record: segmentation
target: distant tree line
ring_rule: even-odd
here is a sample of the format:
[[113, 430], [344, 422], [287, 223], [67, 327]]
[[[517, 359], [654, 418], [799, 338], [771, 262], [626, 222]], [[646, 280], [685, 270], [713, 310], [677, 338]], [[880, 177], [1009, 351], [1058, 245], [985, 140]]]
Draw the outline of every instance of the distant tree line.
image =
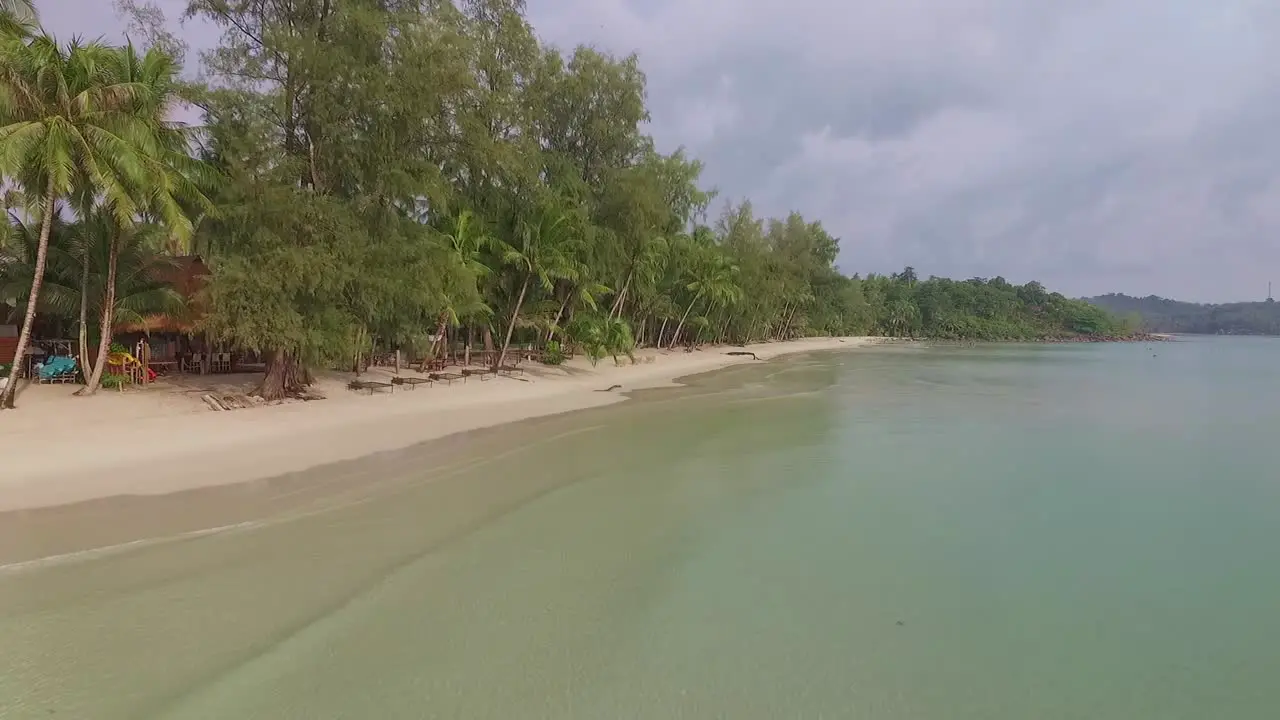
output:
[[1147, 332], [1168, 333], [1249, 335], [1280, 335], [1280, 306], [1273, 301], [1218, 304], [1201, 304], [1172, 300], [1156, 296], [1136, 297], [1113, 293], [1088, 299], [1089, 302], [1114, 314], [1131, 318], [1140, 327]]
[[990, 279], [976, 278], [960, 281], [935, 277], [919, 281], [913, 268], [909, 267], [900, 273], [886, 276], [872, 275], [859, 282], [854, 277], [854, 289], [864, 296], [870, 312], [866, 327], [875, 334], [960, 340], [1015, 341], [1057, 340], [1083, 336], [1114, 338], [1131, 334], [1137, 328], [1117, 316], [1094, 305], [1047, 291], [1038, 281], [1016, 286], [1000, 277]]

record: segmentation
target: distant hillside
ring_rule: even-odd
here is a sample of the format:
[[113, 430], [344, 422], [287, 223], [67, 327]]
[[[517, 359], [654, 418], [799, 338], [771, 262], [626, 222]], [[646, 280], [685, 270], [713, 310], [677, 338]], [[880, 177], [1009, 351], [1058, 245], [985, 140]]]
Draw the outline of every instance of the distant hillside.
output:
[[1118, 294], [1109, 294], [1086, 299], [1091, 303], [1120, 316], [1140, 316], [1143, 329], [1149, 332], [1168, 333], [1252, 335], [1280, 335], [1280, 304], [1271, 301], [1221, 304], [1200, 304], [1176, 301], [1154, 296], [1141, 298]]

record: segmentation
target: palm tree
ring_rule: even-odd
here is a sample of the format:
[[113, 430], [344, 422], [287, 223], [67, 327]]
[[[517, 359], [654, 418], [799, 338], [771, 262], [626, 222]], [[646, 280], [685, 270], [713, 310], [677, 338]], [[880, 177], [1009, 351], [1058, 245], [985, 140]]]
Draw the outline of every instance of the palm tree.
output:
[[[76, 223], [64, 226], [56, 220], [49, 244], [47, 264], [39, 304], [40, 314], [69, 321], [79, 318], [83, 346], [87, 334], [88, 316], [100, 319], [97, 364], [90, 364], [87, 350], [81, 349], [82, 369], [87, 378], [95, 373], [99, 378], [113, 328], [121, 323], [140, 324], [148, 316], [159, 314], [180, 315], [186, 310], [185, 300], [164, 281], [165, 270], [173, 265], [173, 259], [155, 251], [166, 236], [163, 228], [153, 224], [139, 224], [123, 232], [111, 218], [98, 213]], [[12, 242], [0, 252], [0, 298], [24, 299], [34, 273], [39, 231], [11, 216], [9, 225]]]
[[[34, 205], [32, 213], [42, 218], [31, 288], [17, 349], [17, 357], [22, 358], [29, 344], [47, 259], [48, 244], [57, 201], [78, 185], [92, 187], [94, 192], [123, 224], [132, 220], [137, 210], [134, 188], [140, 187], [147, 168], [135, 139], [140, 135], [138, 125], [129, 118], [145, 89], [132, 82], [121, 82], [114, 72], [118, 65], [111, 49], [96, 43], [82, 44], [75, 40], [64, 47], [46, 34], [27, 39], [11, 36], [0, 40], [0, 171], [23, 189]], [[0, 402], [0, 409], [13, 407], [19, 363], [15, 363]]]
[[176, 314], [183, 310], [182, 298], [162, 282], [159, 272], [172, 263], [172, 259], [159, 253], [158, 248], [168, 237], [165, 227], [152, 223], [137, 223], [122, 227], [109, 216], [99, 211], [79, 223], [80, 235], [86, 245], [84, 259], [89, 271], [85, 274], [98, 281], [85, 287], [86, 296], [81, 301], [82, 306], [96, 309], [99, 320], [98, 345], [94, 363], [85, 365], [86, 385], [78, 394], [91, 396], [99, 388], [114, 329], [120, 323], [141, 323], [147, 314], [157, 313]]
[[36, 26], [37, 14], [34, 5], [34, 0], [0, 0], [0, 35], [9, 36], [28, 36]]
[[504, 263], [515, 267], [521, 276], [521, 284], [501, 349], [493, 366], [495, 370], [503, 365], [518, 318], [530, 285], [535, 279], [545, 291], [551, 292], [557, 279], [566, 279], [572, 275], [574, 262], [569, 250], [572, 240], [572, 230], [565, 215], [544, 211], [532, 222], [525, 220], [520, 221], [517, 231], [519, 246], [505, 246], [502, 255]]
[[449, 322], [458, 323], [462, 315], [476, 316], [487, 312], [488, 308], [481, 303], [469, 301], [474, 294], [475, 283], [489, 276], [492, 270], [479, 259], [482, 251], [494, 243], [494, 239], [489, 233], [483, 221], [470, 210], [463, 210], [451, 219], [448, 230], [440, 234], [463, 271], [462, 282], [452, 293], [449, 287], [445, 288], [446, 307], [439, 314], [436, 335], [428, 357], [433, 357], [438, 346], [442, 342]]
[[739, 271], [728, 259], [714, 248], [699, 249], [701, 257], [696, 259], [691, 270], [691, 280], [685, 288], [694, 294], [679, 322], [672, 337], [669, 347], [675, 347], [683, 327], [695, 304], [704, 297], [708, 297], [713, 303], [718, 302], [731, 303], [742, 294], [736, 283], [736, 277]]

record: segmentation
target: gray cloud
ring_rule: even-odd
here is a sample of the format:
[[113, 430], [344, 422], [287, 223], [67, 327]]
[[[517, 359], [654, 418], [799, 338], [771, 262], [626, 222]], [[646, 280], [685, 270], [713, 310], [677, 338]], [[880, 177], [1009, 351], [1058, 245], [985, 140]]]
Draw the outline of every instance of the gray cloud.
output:
[[[665, 150], [684, 145], [708, 164], [706, 180], [729, 198], [751, 198], [762, 213], [781, 214], [793, 209], [823, 221], [842, 241], [841, 265], [848, 271], [892, 271], [911, 263], [923, 274], [1036, 279], [1074, 295], [1114, 290], [1208, 300], [1256, 299], [1270, 278], [1280, 281], [1280, 144], [1273, 139], [1280, 111], [1280, 8], [1267, 0], [1065, 0], [1031, 3], [1020, 0], [844, 0], [530, 0], [530, 16], [542, 38], [566, 48], [583, 42], [617, 53], [638, 52], [649, 77], [653, 133]], [[42, 0], [44, 18], [58, 33], [108, 34], [120, 28], [105, 0]], [[183, 32], [200, 47], [214, 42], [207, 28], [188, 26]], [[185, 2], [162, 0], [174, 18]]]

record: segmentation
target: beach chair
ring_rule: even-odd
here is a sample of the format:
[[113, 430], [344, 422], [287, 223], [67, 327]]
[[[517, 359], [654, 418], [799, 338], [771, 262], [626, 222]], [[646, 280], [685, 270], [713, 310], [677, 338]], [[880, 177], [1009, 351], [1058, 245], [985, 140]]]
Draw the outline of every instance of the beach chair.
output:
[[482, 381], [486, 381], [492, 379], [494, 375], [493, 371], [488, 368], [464, 368], [461, 372], [464, 377], [477, 377]]
[[394, 385], [390, 383], [371, 381], [352, 380], [348, 385], [348, 389], [355, 391], [367, 390], [371, 396], [377, 391], [388, 390], [393, 393], [394, 391]]
[[444, 382], [448, 385], [451, 385], [454, 380], [461, 380], [465, 383], [466, 379], [465, 375], [453, 373], [432, 373], [428, 376], [431, 380]]
[[78, 372], [78, 365], [75, 358], [64, 356], [56, 356], [49, 359], [39, 367], [37, 374], [37, 380], [39, 384], [57, 384], [74, 382], [77, 378]]
[[411, 390], [416, 389], [416, 385], [425, 384], [429, 387], [433, 384], [433, 380], [429, 376], [428, 378], [408, 377], [395, 377], [390, 381], [394, 385], [408, 386]]

